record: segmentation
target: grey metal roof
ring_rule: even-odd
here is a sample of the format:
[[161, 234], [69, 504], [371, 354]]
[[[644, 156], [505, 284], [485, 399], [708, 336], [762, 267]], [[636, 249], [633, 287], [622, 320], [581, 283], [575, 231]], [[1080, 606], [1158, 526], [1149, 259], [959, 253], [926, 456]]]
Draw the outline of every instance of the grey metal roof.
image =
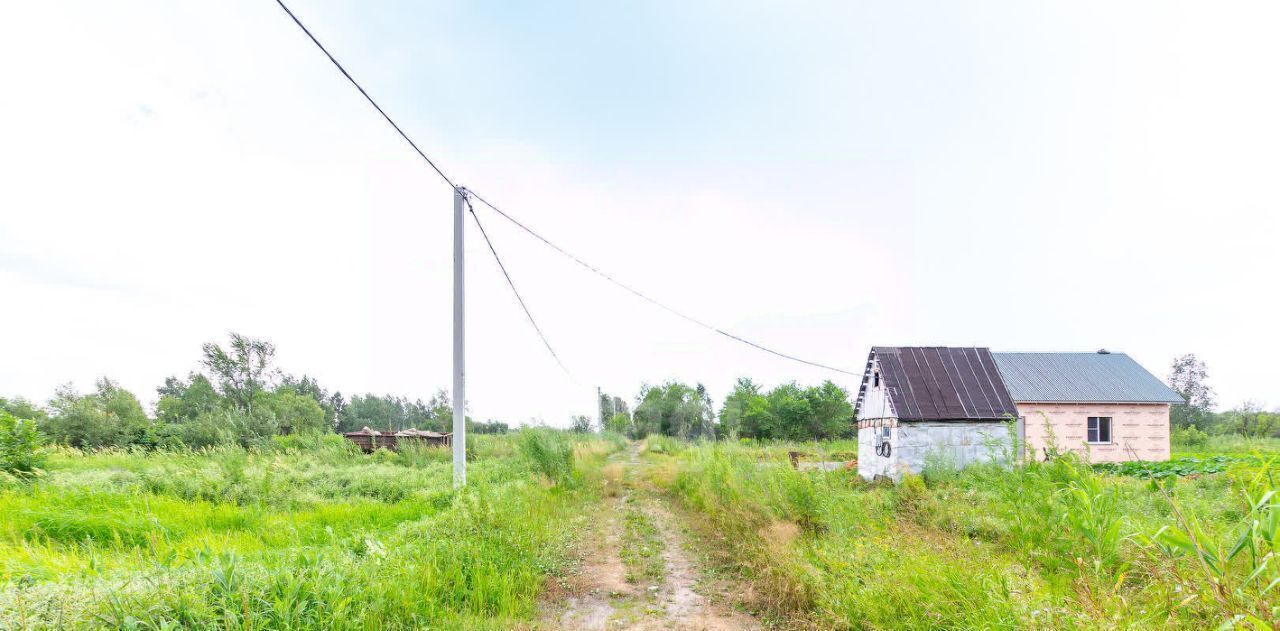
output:
[[1182, 397], [1124, 353], [991, 353], [1011, 396], [1015, 401], [1048, 403], [1055, 402], [1071, 402], [1186, 403]]

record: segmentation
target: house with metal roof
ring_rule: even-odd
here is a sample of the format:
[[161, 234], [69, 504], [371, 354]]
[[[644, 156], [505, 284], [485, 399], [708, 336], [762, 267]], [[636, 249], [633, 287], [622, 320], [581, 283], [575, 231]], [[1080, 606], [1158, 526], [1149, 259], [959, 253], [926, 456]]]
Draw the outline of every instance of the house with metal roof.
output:
[[1126, 354], [1099, 351], [1094, 353], [993, 353], [994, 358], [1010, 395], [1017, 405], [1018, 432], [1027, 457], [1044, 457], [1052, 447], [1079, 452], [1093, 462], [1113, 462], [1131, 460], [1161, 461], [1170, 459], [1170, 406], [1187, 403], [1182, 397]]
[[957, 468], [978, 462], [1040, 456], [1053, 447], [1082, 452], [1092, 461], [1167, 460], [1169, 456], [1169, 405], [1185, 402], [1161, 381], [1123, 353], [994, 353], [982, 347], [876, 347], [870, 351], [855, 407], [859, 443], [858, 466], [861, 475], [869, 479], [883, 475], [897, 480], [906, 472], [920, 473], [931, 459]]

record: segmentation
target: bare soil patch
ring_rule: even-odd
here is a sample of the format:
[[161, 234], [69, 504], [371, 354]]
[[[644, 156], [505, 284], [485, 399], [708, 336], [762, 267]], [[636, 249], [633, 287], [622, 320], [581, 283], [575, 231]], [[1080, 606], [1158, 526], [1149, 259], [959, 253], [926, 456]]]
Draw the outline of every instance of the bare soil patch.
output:
[[[663, 499], [635, 486], [636, 468], [643, 466], [633, 448], [626, 456], [625, 491], [621, 497], [604, 499], [593, 529], [584, 539], [578, 570], [563, 583], [562, 589], [550, 590], [539, 628], [598, 631], [626, 630], [643, 631], [710, 631], [753, 630], [762, 628], [757, 619], [723, 605], [724, 598], [710, 600], [704, 594], [711, 585], [701, 584], [702, 571], [695, 556], [690, 555], [683, 528], [675, 515], [666, 506]], [[640, 510], [655, 525], [662, 544], [661, 558], [665, 570], [660, 577], [647, 576], [637, 579], [633, 567], [630, 577], [636, 582], [627, 582], [629, 570], [622, 560], [622, 546], [628, 544], [624, 536], [624, 511]]]

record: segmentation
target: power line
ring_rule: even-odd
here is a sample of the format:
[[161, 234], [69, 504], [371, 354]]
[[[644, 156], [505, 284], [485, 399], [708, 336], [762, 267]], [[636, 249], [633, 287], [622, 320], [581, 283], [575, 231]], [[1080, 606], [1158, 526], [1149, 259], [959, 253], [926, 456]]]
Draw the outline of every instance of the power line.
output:
[[[418, 154], [430, 167], [454, 189], [466, 196], [466, 190], [462, 189], [450, 178], [417, 145], [381, 107], [285, 4], [282, 0], [276, 0], [278, 4], [294, 22], [326, 56], [333, 64], [395, 130]], [[525, 314], [551, 355], [566, 373], [572, 375], [556, 353], [532, 315], [486, 232], [468, 199], [467, 204], [473, 218], [491, 252]]]
[[[596, 274], [646, 301], [701, 327], [773, 355], [800, 363], [853, 376], [861, 376], [861, 374], [789, 355], [766, 347], [701, 321], [664, 304], [617, 280], [543, 237], [472, 191], [466, 191], [482, 203], [542, 242]], [[430, 167], [456, 191], [463, 190], [441, 170], [379, 105], [282, 1], [275, 1], [295, 23], [378, 112]], [[543, 334], [517, 290], [511, 278], [479, 221], [468, 199], [468, 207], [514, 294], [545, 345], [562, 369], [567, 370]]]
[[560, 359], [531, 313], [516, 287], [512, 278], [497, 252], [493, 244], [468, 199], [467, 203], [470, 213], [514, 295], [534, 329], [551, 355], [559, 365], [562, 370], [572, 378], [572, 374]]
[[697, 319], [656, 300], [626, 284], [616, 279], [557, 245], [514, 218], [479, 195], [471, 191], [471, 196], [538, 240], [585, 268], [640, 298], [694, 324], [736, 341], [782, 358], [808, 365], [861, 378], [862, 374], [804, 359], [774, 350], [731, 333]]
[[425, 160], [428, 165], [454, 189], [458, 189], [458, 185], [444, 173], [436, 163], [430, 159], [349, 73], [284, 3], [282, 0], [276, 0], [279, 5], [297, 25], [326, 56], [334, 65], [412, 148]]

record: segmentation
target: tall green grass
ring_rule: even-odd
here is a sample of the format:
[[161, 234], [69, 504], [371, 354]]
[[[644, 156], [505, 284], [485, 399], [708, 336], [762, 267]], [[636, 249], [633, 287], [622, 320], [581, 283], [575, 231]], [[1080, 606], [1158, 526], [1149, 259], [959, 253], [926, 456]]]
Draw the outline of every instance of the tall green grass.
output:
[[1200, 440], [1189, 443], [1178, 441], [1179, 433], [1175, 432], [1175, 439], [1172, 445], [1175, 456], [1187, 456], [1209, 454], [1235, 454], [1242, 455], [1265, 454], [1275, 454], [1280, 453], [1280, 438], [1266, 437], [1249, 437], [1236, 434], [1216, 435], [1209, 435]]
[[[562, 572], [568, 544], [596, 496], [594, 485], [546, 485], [541, 464], [516, 448], [525, 435], [476, 441], [466, 490], [453, 491], [450, 464], [436, 452], [365, 455], [329, 438], [278, 440], [267, 448], [138, 453], [116, 450], [88, 454], [62, 449], [52, 455], [45, 477], [0, 488], [0, 628], [404, 629], [415, 628], [506, 628], [533, 617], [537, 594], [547, 577]], [[596, 476], [611, 443], [576, 438], [570, 445], [569, 476]]]
[[1085, 464], [1069, 458], [1019, 467], [980, 466], [923, 477], [909, 476], [899, 485], [863, 482], [853, 471], [796, 471], [777, 453], [803, 447], [784, 445], [736, 445], [723, 443], [688, 447], [674, 456], [651, 454], [655, 479], [703, 523], [702, 531], [725, 565], [753, 584], [757, 607], [822, 628], [1213, 628], [1256, 620], [1267, 626], [1278, 622], [1270, 556], [1278, 522], [1268, 492], [1272, 471], [1249, 469], [1179, 481], [1170, 489], [1155, 488], [1147, 481], [1098, 474]]

